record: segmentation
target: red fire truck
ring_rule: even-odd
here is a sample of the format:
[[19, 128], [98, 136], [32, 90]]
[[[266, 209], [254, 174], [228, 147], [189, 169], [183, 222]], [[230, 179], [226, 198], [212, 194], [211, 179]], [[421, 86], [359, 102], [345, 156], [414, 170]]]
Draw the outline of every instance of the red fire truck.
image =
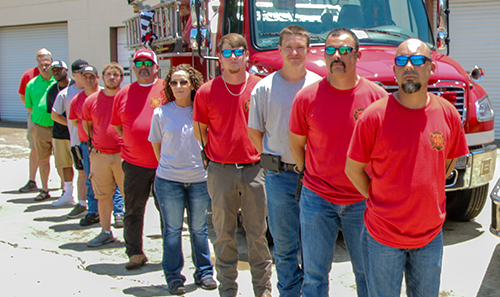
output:
[[496, 160], [496, 146], [492, 144], [494, 140], [494, 114], [491, 101], [486, 91], [477, 83], [483, 76], [482, 70], [476, 67], [468, 73], [454, 60], [438, 51], [448, 49], [448, 18], [449, 12], [447, 0], [437, 0], [437, 38], [435, 39], [423, 0], [196, 0], [164, 1], [153, 7], [145, 7], [141, 0], [128, 0], [138, 11], [137, 15], [125, 21], [128, 46], [132, 50], [147, 45], [157, 52], [163, 77], [170, 66], [185, 63], [191, 64], [203, 73], [206, 79], [214, 78], [220, 71], [217, 59], [217, 42], [223, 35], [233, 32], [242, 34], [248, 41], [250, 54], [248, 70], [260, 76], [265, 76], [281, 68], [282, 60], [277, 48], [279, 41], [279, 33], [286, 25], [297, 24], [308, 30], [311, 36], [311, 50], [306, 62], [308, 69], [322, 76], [328, 75], [324, 59], [324, 42], [330, 30], [339, 27], [351, 28], [360, 40], [361, 59], [357, 64], [357, 73], [382, 86], [390, 93], [398, 89], [392, 69], [395, 50], [400, 43], [410, 37], [420, 38], [432, 48], [432, 58], [438, 66], [428, 85], [428, 90], [446, 99], [455, 105], [461, 115], [471, 153], [460, 158], [446, 186], [448, 219], [459, 220], [470, 220], [480, 213], [488, 196], [488, 184], [494, 175]]

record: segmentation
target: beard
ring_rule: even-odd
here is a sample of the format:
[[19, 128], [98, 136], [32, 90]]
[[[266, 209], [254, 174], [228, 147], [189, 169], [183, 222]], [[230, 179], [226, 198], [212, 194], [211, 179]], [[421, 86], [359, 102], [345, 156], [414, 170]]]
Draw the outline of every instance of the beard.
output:
[[67, 76], [68, 75], [62, 75], [58, 78], [60, 79], [56, 79], [57, 82], [60, 82], [66, 80]]
[[419, 82], [415, 82], [409, 81], [407, 82], [402, 84], [401, 86], [404, 93], [411, 94], [417, 92], [422, 88], [422, 84]]
[[338, 63], [342, 64], [343, 68], [343, 72], [346, 73], [346, 67], [345, 63], [341, 60], [334, 60], [336, 61], [332, 61], [332, 63], [330, 65], [330, 73], [333, 73], [332, 68], [334, 65], [334, 63]]
[[146, 69], [141, 69], [139, 72], [139, 76], [142, 77], [147, 78], [151, 76], [151, 74], [149, 70], [150, 69], [144, 68]]
[[118, 84], [105, 84], [106, 89], [113, 90], [119, 89], [120, 85]]
[[236, 74], [240, 72], [241, 68], [233, 69], [229, 68], [228, 70], [230, 74]]

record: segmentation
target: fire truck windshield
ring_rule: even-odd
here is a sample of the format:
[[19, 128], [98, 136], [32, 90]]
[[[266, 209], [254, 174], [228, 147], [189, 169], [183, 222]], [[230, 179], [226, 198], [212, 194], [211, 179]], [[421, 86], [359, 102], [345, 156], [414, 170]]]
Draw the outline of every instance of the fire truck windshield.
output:
[[347, 27], [354, 30], [360, 41], [360, 45], [381, 45], [396, 46], [404, 40], [411, 37], [418, 38], [428, 43], [430, 47], [434, 50], [434, 43], [425, 8], [422, 0], [285, 0], [251, 0], [250, 6], [252, 38], [253, 46], [259, 50], [276, 49], [279, 42], [279, 32], [285, 27], [292, 24], [300, 25], [311, 33], [311, 45], [322, 45], [330, 31], [335, 28]]

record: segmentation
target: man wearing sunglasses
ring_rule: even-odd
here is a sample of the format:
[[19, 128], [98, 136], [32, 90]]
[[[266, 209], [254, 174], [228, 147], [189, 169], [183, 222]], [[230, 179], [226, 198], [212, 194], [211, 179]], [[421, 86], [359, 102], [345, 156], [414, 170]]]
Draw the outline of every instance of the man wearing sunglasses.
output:
[[236, 235], [238, 210], [240, 209], [248, 245], [248, 261], [251, 267], [254, 296], [270, 296], [271, 288], [271, 258], [265, 235], [267, 227], [266, 220], [267, 212], [263, 170], [259, 166], [260, 156], [248, 137], [248, 114], [251, 91], [260, 79], [246, 72], [246, 64], [248, 57], [247, 43], [244, 37], [238, 34], [231, 33], [222, 37], [218, 45], [220, 62], [222, 67], [222, 75], [206, 83], [199, 88], [194, 101], [193, 115], [195, 136], [205, 144], [205, 151], [210, 161], [208, 169], [207, 189], [212, 199], [213, 222], [216, 239], [213, 244], [217, 260], [215, 265], [219, 282], [219, 296], [237, 296], [238, 287], [236, 282], [237, 274], [238, 253]]
[[[288, 125], [292, 103], [296, 94], [300, 89], [322, 79], [318, 75], [306, 69], [305, 63], [309, 50], [310, 40], [309, 33], [302, 27], [295, 25], [291, 25], [281, 30], [278, 48], [283, 59], [283, 68], [258, 82], [252, 93], [249, 116], [249, 137], [261, 156], [261, 167], [266, 169], [265, 187], [267, 195], [268, 217], [269, 227], [274, 240], [274, 249], [275, 263], [278, 276], [278, 289], [281, 297], [300, 296], [303, 277], [303, 273], [298, 256], [301, 248], [299, 213], [299, 202], [295, 197], [298, 175], [294, 170], [295, 162], [291, 154], [288, 142]], [[266, 158], [275, 158], [279, 161], [267, 165]]]
[[[408, 39], [398, 47], [393, 68], [399, 87], [398, 91], [376, 102], [369, 107], [358, 122], [349, 148], [346, 166], [346, 172], [353, 184], [368, 200], [364, 218], [366, 223], [361, 239], [370, 296], [399, 296], [404, 272], [408, 296], [439, 296], [439, 290], [443, 245], [442, 226], [446, 216], [445, 180], [454, 167], [455, 159], [469, 152], [459, 113], [454, 106], [444, 99], [427, 92], [427, 84], [436, 67], [431, 57], [431, 51], [427, 44], [417, 39]], [[371, 163], [371, 177], [366, 174], [365, 167]]]
[[289, 125], [290, 129], [289, 138], [291, 152], [299, 169], [304, 171], [303, 185], [300, 200], [300, 221], [304, 269], [304, 279], [302, 289], [302, 296], [328, 296], [329, 286], [329, 274], [334, 254], [334, 248], [338, 231], [341, 227], [350, 256], [356, 280], [358, 296], [368, 296], [360, 242], [360, 236], [363, 225], [363, 213], [366, 207], [365, 199], [351, 183], [344, 172], [347, 148], [354, 129], [355, 123], [365, 108], [378, 99], [387, 95], [384, 89], [357, 75], [356, 64], [361, 57], [358, 38], [353, 32], [345, 28], [331, 30], [325, 43], [325, 56], [326, 66], [329, 71], [328, 76], [316, 83], [302, 89], [296, 96], [293, 102]]
[[[161, 94], [164, 84], [162, 79], [156, 78], [159, 68], [156, 55], [152, 50], [144, 48], [137, 51], [133, 57], [133, 68], [137, 81], [122, 88], [116, 93], [112, 112], [111, 123], [123, 140], [123, 145], [121, 149], [121, 156], [123, 160], [122, 166], [124, 173], [124, 199], [125, 205], [124, 230], [125, 248], [130, 261], [126, 264], [125, 269], [134, 269], [145, 264], [148, 260], [143, 251], [143, 239], [142, 241], [145, 208], [152, 188], [158, 163], [152, 147], [148, 140], [152, 115], [155, 108], [161, 105], [163, 98]], [[155, 197], [155, 205], [159, 208]]]

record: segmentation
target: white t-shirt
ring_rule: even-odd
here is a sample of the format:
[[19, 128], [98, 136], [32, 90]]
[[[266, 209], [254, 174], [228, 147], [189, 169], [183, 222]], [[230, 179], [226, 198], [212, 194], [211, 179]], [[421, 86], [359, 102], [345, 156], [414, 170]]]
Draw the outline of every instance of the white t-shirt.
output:
[[[72, 98], [76, 95], [85, 90], [83, 89], [79, 89], [74, 84], [64, 89], [59, 92], [54, 102], [52, 109], [56, 113], [61, 115], [66, 111], [66, 117], [69, 117], [70, 103]], [[80, 143], [78, 136], [78, 128], [75, 126], [68, 119], [67, 124], [70, 136], [70, 140], [71, 146], [79, 145]]]
[[206, 180], [207, 174], [203, 167], [201, 156], [202, 147], [194, 135], [192, 114], [193, 110], [192, 106], [186, 107], [179, 107], [175, 102], [171, 102], [155, 109], [152, 119], [150, 133], [148, 139], [151, 142], [161, 142], [161, 156], [158, 167], [155, 174], [160, 178], [168, 180], [185, 183], [202, 182]]

